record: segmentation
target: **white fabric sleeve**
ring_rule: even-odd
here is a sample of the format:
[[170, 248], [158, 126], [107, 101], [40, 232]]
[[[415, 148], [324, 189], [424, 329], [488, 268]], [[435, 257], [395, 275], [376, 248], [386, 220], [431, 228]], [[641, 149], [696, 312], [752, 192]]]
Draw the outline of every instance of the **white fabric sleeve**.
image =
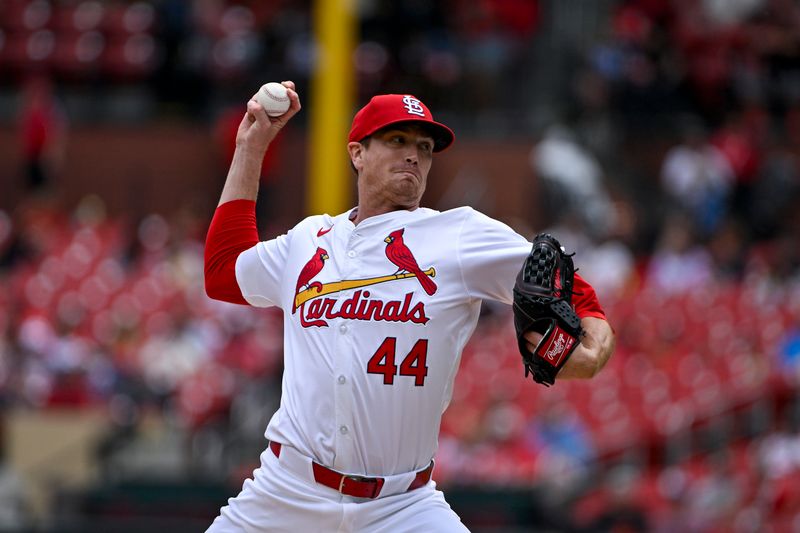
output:
[[461, 227], [458, 246], [460, 267], [467, 292], [470, 297], [484, 299], [491, 299], [509, 304], [513, 302], [512, 292], [516, 276], [530, 251], [532, 245], [529, 241], [505, 224], [470, 208]]
[[244, 298], [250, 305], [258, 307], [281, 306], [281, 283], [289, 251], [292, 231], [271, 240], [261, 242], [240, 254], [237, 259], [235, 269], [237, 282]]

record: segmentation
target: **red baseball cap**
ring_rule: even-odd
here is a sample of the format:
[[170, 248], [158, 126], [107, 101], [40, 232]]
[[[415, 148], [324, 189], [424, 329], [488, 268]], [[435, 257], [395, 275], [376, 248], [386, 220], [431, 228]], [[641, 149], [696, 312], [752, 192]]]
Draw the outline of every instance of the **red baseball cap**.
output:
[[370, 102], [358, 111], [354, 117], [348, 139], [349, 142], [359, 142], [379, 130], [389, 125], [408, 122], [418, 123], [430, 131], [434, 140], [434, 152], [442, 151], [451, 145], [454, 140], [454, 132], [444, 124], [434, 121], [430, 110], [418, 99], [412, 95], [394, 94], [387, 94], [373, 97]]

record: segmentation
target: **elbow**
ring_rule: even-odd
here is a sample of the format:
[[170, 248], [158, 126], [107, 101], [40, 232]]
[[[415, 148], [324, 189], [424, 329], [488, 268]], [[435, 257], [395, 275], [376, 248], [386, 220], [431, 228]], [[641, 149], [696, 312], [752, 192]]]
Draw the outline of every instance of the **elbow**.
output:
[[590, 363], [587, 367], [587, 374], [586, 378], [590, 379], [594, 378], [600, 373], [604, 366], [604, 361], [601, 353], [599, 351], [593, 355], [590, 359]]
[[598, 358], [590, 368], [588, 375], [585, 377], [588, 379], [592, 379], [596, 377], [602, 370], [603, 366]]
[[615, 345], [615, 337], [613, 331], [604, 319], [586, 318], [583, 322], [587, 330], [585, 335], [559, 373], [559, 379], [591, 379], [597, 376], [605, 366], [613, 353]]
[[215, 278], [212, 263], [208, 249], [206, 248], [204, 260], [204, 289], [207, 296], [212, 299], [218, 299], [218, 289], [217, 284], [214, 283]]
[[244, 297], [236, 281], [235, 275], [232, 265], [229, 268], [218, 271], [211, 269], [206, 269], [204, 277], [205, 292], [208, 297], [214, 300], [243, 305], [249, 305], [247, 301]]
[[598, 375], [605, 366], [613, 354], [615, 345], [615, 341], [612, 335], [608, 340], [594, 355], [591, 374], [588, 378], [593, 378]]
[[599, 355], [591, 357], [590, 356], [583, 366], [581, 374], [578, 378], [587, 379], [592, 379], [596, 377], [601, 371], [603, 367]]
[[596, 377], [600, 373], [607, 363], [613, 352], [613, 345], [601, 347], [595, 350], [590, 350], [582, 354], [576, 364], [576, 370], [575, 377], [578, 379], [591, 379]]
[[614, 331], [606, 321], [594, 322], [595, 327], [592, 337], [594, 341], [589, 343], [590, 347], [588, 351], [588, 373], [587, 377], [592, 378], [596, 377], [606, 365], [610, 359], [614, 351], [616, 344], [616, 337]]
[[204, 278], [204, 286], [206, 295], [210, 298], [216, 300], [222, 300], [222, 293], [219, 286], [215, 281], [213, 276], [206, 270]]
[[213, 300], [227, 301], [223, 274], [220, 270], [212, 268], [209, 262], [206, 262], [204, 269], [204, 287], [206, 295]]
[[599, 374], [603, 367], [599, 359], [600, 358], [587, 357], [581, 364], [575, 366], [575, 371], [571, 377], [575, 379], [586, 380], [593, 379]]
[[216, 300], [220, 300], [221, 296], [217, 288], [209, 281], [208, 277], [206, 276], [204, 286], [205, 284], [205, 292], [207, 296], [211, 299]]

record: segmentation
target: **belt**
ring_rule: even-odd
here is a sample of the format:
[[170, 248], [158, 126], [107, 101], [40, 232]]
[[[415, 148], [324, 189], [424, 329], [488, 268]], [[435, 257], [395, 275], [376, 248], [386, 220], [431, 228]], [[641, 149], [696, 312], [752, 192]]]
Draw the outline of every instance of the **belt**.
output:
[[[314, 480], [318, 483], [326, 486], [344, 495], [356, 497], [373, 499], [379, 496], [386, 481], [385, 477], [372, 477], [344, 474], [324, 466], [311, 460]], [[408, 492], [419, 488], [425, 485], [430, 481], [434, 465], [432, 460], [430, 465], [422, 471], [417, 472], [408, 487], [400, 492]], [[283, 446], [279, 443], [270, 440], [269, 447], [276, 457], [280, 458]]]

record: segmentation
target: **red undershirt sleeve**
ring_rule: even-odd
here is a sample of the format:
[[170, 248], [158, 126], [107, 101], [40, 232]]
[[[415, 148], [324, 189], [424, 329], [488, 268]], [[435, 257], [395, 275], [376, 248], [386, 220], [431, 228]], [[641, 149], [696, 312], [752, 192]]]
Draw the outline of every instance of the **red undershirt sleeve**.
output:
[[218, 206], [211, 221], [206, 239], [204, 257], [205, 290], [210, 298], [227, 302], [247, 305], [237, 281], [235, 271], [236, 261], [239, 255], [259, 242], [255, 213], [255, 201], [242, 199], [230, 201]]
[[573, 301], [577, 313], [580, 318], [593, 317], [600, 318], [606, 321], [606, 315], [600, 304], [595, 291], [592, 286], [576, 273], [574, 277], [573, 292], [574, 290]]

